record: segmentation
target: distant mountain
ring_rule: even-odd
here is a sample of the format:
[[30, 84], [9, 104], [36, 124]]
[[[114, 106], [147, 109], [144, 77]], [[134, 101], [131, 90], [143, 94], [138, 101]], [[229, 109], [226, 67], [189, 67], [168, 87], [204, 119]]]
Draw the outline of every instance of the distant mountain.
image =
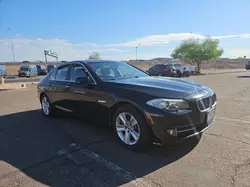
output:
[[148, 61], [155, 61], [164, 62], [173, 60], [173, 58], [167, 58], [157, 57], [159, 58], [154, 58]]

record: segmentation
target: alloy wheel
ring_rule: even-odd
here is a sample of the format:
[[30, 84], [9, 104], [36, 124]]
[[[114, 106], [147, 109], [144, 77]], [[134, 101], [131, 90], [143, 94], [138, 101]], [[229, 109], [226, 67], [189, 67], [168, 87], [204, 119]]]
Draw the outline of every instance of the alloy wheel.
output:
[[140, 137], [140, 128], [138, 123], [136, 119], [130, 113], [124, 112], [118, 115], [116, 119], [116, 131], [118, 135], [118, 136], [122, 141], [123, 142], [128, 145], [135, 145], [138, 141]]
[[42, 109], [45, 115], [49, 115], [50, 113], [50, 104], [46, 96], [43, 96], [41, 106], [42, 104]]

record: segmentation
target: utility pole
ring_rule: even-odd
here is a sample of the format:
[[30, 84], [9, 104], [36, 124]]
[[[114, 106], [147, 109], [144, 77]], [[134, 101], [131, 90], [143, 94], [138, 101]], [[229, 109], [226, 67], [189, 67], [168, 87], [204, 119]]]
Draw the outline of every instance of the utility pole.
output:
[[[15, 59], [14, 46], [13, 41], [12, 44], [12, 54], [14, 63], [15, 63]], [[8, 28], [8, 29], [12, 34], [12, 32], [11, 28]]]
[[15, 59], [14, 46], [12, 42], [12, 53], [14, 62], [15, 64]]
[[137, 60], [137, 50], [138, 46], [142, 45], [140, 44], [139, 43], [136, 47], [136, 62]]

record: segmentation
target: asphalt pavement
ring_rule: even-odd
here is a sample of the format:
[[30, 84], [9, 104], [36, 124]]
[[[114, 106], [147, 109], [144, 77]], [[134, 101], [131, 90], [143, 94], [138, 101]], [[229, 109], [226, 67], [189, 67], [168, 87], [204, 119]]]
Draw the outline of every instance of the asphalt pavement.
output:
[[57, 187], [86, 186], [162, 186], [210, 186], [218, 186], [222, 187], [235, 186], [250, 186], [250, 89], [249, 85], [250, 77], [250, 72], [238, 73], [198, 76], [188, 78], [207, 85], [216, 91], [218, 99], [215, 122], [203, 135], [200, 139], [194, 138], [172, 146], [160, 146], [152, 145], [147, 152], [142, 153], [134, 152], [123, 147], [115, 140], [112, 130], [106, 127], [106, 123], [101, 126], [88, 124], [67, 114], [58, 118], [47, 118], [42, 115], [36, 92], [36, 86], [30, 86], [26, 89], [4, 91], [0, 92], [0, 187], [20, 186], [24, 187], [33, 186], [53, 186]]

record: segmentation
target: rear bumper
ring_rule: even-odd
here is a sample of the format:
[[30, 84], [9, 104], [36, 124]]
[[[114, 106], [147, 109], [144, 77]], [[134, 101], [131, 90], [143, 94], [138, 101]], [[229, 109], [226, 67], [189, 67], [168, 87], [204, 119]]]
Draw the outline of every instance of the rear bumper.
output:
[[177, 75], [178, 74], [174, 71], [166, 71], [168, 72], [164, 72], [163, 75], [164, 76], [172, 77], [176, 77]]

